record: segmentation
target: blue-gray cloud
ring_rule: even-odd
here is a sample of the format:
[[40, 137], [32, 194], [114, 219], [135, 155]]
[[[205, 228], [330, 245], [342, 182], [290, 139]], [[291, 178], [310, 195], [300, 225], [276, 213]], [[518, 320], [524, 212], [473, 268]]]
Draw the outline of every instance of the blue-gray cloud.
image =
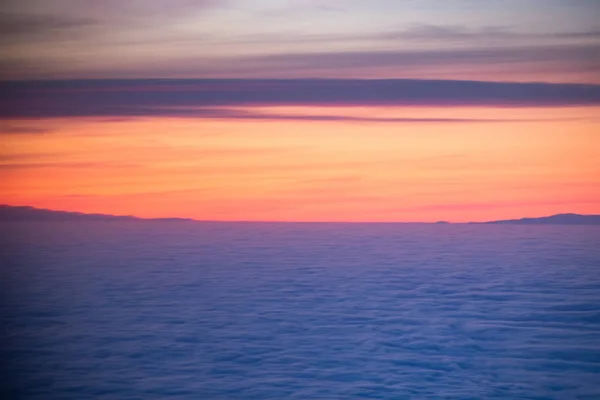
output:
[[[521, 71], [527, 76], [537, 75], [541, 77], [569, 73], [573, 75], [594, 76], [600, 69], [600, 44], [588, 43], [573, 45], [537, 45], [513, 47], [490, 47], [452, 48], [417, 50], [363, 51], [289, 53], [231, 57], [226, 59], [197, 57], [193, 55], [176, 60], [164, 60], [158, 59], [151, 63], [122, 66], [115, 60], [115, 70], [83, 70], [71, 69], [70, 74], [107, 78], [168, 77], [185, 76], [231, 78], [261, 78], [267, 76], [281, 78], [322, 77], [360, 77], [381, 76], [381, 71], [398, 76], [419, 74], [452, 73], [458, 71], [478, 76], [491, 68], [496, 76], [501, 71]], [[6, 64], [7, 76], [38, 70], [44, 74], [44, 67], [32, 62]]]
[[89, 18], [67, 16], [51, 14], [8, 13], [0, 13], [0, 35], [7, 39], [14, 39], [17, 37], [26, 36], [49, 35], [53, 36], [70, 32], [74, 30], [98, 24], [96, 20]]
[[[432, 80], [387, 79], [381, 80], [336, 79], [138, 79], [131, 80], [12, 81], [0, 82], [0, 118], [86, 117], [91, 116], [108, 117], [157, 116], [181, 115], [207, 117], [237, 117], [229, 111], [217, 110], [227, 107], [278, 106], [291, 105], [314, 106], [429, 106], [433, 107], [466, 106], [534, 107], [541, 106], [600, 106], [600, 85]], [[259, 115], [240, 115], [247, 118], [264, 118]], [[315, 119], [328, 117], [310, 117]]]
[[481, 27], [473, 27], [457, 25], [421, 24], [414, 24], [406, 28], [388, 32], [384, 32], [370, 37], [365, 35], [363, 39], [371, 38], [382, 39], [396, 39], [420, 41], [445, 42], [462, 42], [467, 44], [485, 41], [492, 41], [505, 43], [512, 41], [515, 45], [520, 41], [526, 40], [538, 42], [538, 46], [543, 46], [544, 42], [539, 43], [540, 40], [573, 39], [596, 39], [600, 38], [600, 31], [596, 29], [578, 30], [571, 31], [533, 32], [518, 30], [511, 26], [500, 25]]
[[481, 65], [509, 65], [513, 64], [540, 65], [551, 63], [572, 64], [580, 65], [581, 69], [598, 70], [600, 66], [600, 44], [582, 44], [578, 45], [552, 45], [534, 46], [449, 49], [387, 51], [379, 51], [320, 53], [279, 54], [245, 59], [231, 69], [253, 68], [262, 67], [268, 70], [289, 68], [309, 71], [313, 69], [327, 69], [331, 70], [392, 67], [401, 68], [441, 66], [460, 65], [474, 70]]

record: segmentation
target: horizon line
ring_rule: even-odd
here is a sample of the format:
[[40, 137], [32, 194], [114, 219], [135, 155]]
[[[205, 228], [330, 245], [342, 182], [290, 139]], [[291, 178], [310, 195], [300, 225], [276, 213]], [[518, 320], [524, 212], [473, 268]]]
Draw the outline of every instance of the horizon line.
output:
[[0, 209], [5, 208], [17, 208], [59, 213], [77, 214], [82, 217], [88, 216], [103, 217], [107, 217], [107, 221], [112, 218], [119, 219], [131, 219], [141, 221], [154, 221], [189, 222], [226, 223], [315, 223], [338, 224], [432, 224], [436, 225], [457, 224], [483, 224], [501, 221], [508, 221], [531, 220], [560, 216], [576, 216], [591, 217], [595, 216], [600, 217], [600, 214], [581, 214], [569, 212], [564, 212], [534, 217], [526, 217], [477, 221], [451, 221], [447, 220], [425, 221], [355, 221], [351, 220], [347, 221], [317, 220], [238, 220], [199, 219], [188, 217], [175, 216], [159, 217], [143, 217], [135, 215], [112, 214], [108, 214], [96, 212], [89, 212], [62, 210], [35, 207], [30, 205], [22, 205], [0, 204]]

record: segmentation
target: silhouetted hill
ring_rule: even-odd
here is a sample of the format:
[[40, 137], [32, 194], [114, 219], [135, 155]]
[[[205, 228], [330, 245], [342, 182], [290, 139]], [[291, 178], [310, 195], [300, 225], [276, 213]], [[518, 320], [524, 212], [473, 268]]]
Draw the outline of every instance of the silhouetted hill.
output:
[[0, 205], [0, 221], [145, 221], [149, 220], [158, 221], [188, 221], [191, 219], [179, 218], [159, 218], [145, 219], [132, 216], [121, 216], [102, 214], [89, 214], [76, 212], [58, 211], [53, 210], [36, 208], [27, 206], [20, 206]]
[[[114, 215], [104, 214], [89, 214], [77, 212], [59, 211], [47, 209], [43, 209], [27, 206], [20, 206], [0, 205], [0, 221], [194, 221], [193, 219], [185, 218], [141, 218], [133, 216]], [[527, 218], [481, 222], [469, 222], [469, 224], [510, 224], [533, 225], [600, 225], [600, 215], [586, 215], [568, 213], [536, 218]], [[444, 221], [438, 221], [434, 224], [447, 224], [450, 222]]]
[[569, 213], [559, 214], [545, 217], [533, 218], [527, 218], [482, 222], [485, 224], [511, 224], [534, 225], [541, 225], [545, 224], [550, 225], [600, 225], [600, 215], [585, 215]]

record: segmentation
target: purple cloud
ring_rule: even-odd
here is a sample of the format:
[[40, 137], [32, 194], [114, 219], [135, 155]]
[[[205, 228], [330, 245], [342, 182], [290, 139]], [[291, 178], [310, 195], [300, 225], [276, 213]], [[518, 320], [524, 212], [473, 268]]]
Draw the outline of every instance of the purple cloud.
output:
[[[591, 106], [600, 105], [600, 85], [577, 84], [520, 83], [437, 80], [407, 80], [397, 79], [375, 80], [343, 79], [290, 79], [286, 80], [266, 79], [147, 79], [143, 80], [92, 80], [0, 82], [0, 118], [8, 119], [13, 118], [82, 117], [115, 117], [183, 115], [201, 117], [246, 118], [292, 118], [284, 116], [266, 116], [258, 114], [242, 114], [221, 108], [227, 107], [278, 106], [291, 105], [314, 106], [428, 106], [432, 107], [467, 106], [533, 107], [542, 106]], [[327, 119], [332, 117], [313, 116], [308, 119]]]

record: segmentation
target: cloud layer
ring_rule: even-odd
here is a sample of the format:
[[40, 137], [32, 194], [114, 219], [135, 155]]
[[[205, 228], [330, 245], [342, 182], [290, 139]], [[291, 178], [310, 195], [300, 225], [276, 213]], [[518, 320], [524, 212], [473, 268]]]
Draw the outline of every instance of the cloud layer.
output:
[[[232, 118], [244, 116], [221, 110], [228, 107], [281, 106], [297, 105], [306, 106], [419, 106], [438, 107], [461, 106], [529, 107], [556, 106], [591, 106], [600, 105], [600, 85], [578, 84], [519, 83], [437, 80], [370, 80], [348, 79], [291, 79], [286, 80], [266, 79], [164, 79], [160, 80], [85, 80], [0, 82], [0, 118], [88, 117], [93, 116], [122, 117], [139, 116], [183, 116]], [[262, 118], [259, 114], [245, 116], [249, 118]]]
[[289, 0], [248, 2], [241, 0], [149, 0], [145, 1], [39, 0], [22, 0], [0, 3], [0, 79], [159, 78], [303, 78], [307, 77], [465, 79], [519, 81], [538, 79], [555, 82], [597, 82], [600, 68], [600, 28], [595, 17], [599, 2], [555, 0], [511, 0], [479, 2], [461, 0], [393, 1], [383, 0], [367, 2], [352, 0], [335, 7], [320, 1]]

